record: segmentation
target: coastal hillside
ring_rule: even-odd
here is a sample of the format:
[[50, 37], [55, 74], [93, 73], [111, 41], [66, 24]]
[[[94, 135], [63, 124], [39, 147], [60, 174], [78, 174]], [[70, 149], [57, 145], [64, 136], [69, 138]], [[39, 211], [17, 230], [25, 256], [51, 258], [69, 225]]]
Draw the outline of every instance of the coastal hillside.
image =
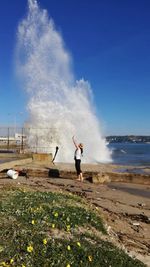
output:
[[122, 250], [111, 243], [109, 239], [108, 230], [102, 219], [102, 215], [95, 206], [87, 202], [82, 198], [69, 193], [55, 192], [39, 192], [39, 190], [33, 190], [21, 187], [4, 186], [3, 190], [0, 191], [0, 196], [1, 200], [0, 207], [0, 266], [7, 266], [11, 267], [15, 266], [28, 267], [54, 266], [63, 267], [77, 267], [81, 266], [86, 267], [109, 267], [144, 267], [145, 265], [138, 260], [132, 258]]

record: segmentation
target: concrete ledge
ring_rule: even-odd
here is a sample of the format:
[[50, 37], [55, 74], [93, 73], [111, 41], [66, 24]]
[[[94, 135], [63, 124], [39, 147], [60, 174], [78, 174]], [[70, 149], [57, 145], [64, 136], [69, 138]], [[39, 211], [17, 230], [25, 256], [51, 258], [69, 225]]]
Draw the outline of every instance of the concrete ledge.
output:
[[10, 169], [16, 167], [14, 166], [29, 164], [27, 163], [32, 163], [32, 158], [25, 158], [27, 159], [23, 159], [13, 160], [9, 162], [7, 162], [0, 164], [0, 171], [4, 170], [5, 169]]
[[144, 174], [128, 173], [116, 173], [113, 172], [109, 173], [105, 173], [109, 175], [111, 181], [114, 182], [121, 182], [128, 183], [141, 184], [150, 185], [150, 175], [148, 174]]
[[33, 161], [36, 162], [43, 162], [41, 163], [46, 162], [52, 162], [52, 153], [48, 154], [44, 153], [33, 153], [32, 158], [33, 156]]
[[23, 154], [17, 153], [0, 153], [0, 159], [4, 159], [2, 158], [6, 159], [13, 158], [20, 158], [18, 159], [23, 158], [31, 158], [32, 156], [31, 152], [30, 154], [25, 154], [21, 153]]
[[26, 169], [26, 173], [28, 178], [33, 177], [39, 177], [43, 178], [47, 177], [45, 178], [52, 177], [56, 178], [71, 179], [76, 179], [77, 175], [76, 177], [76, 172], [70, 171], [62, 171], [56, 168], [42, 168], [44, 167], [39, 168], [35, 167], [36, 168], [28, 168]]
[[[26, 174], [28, 178], [33, 177], [31, 178], [38, 177], [45, 178], [52, 177], [65, 179], [69, 179], [73, 180], [77, 178], [76, 171], [68, 170], [62, 170], [53, 166], [49, 167], [42, 166], [42, 165], [43, 161], [40, 161], [40, 157], [39, 156], [39, 160], [36, 165], [33, 163], [32, 158], [16, 160], [13, 161], [0, 164], [0, 171], [7, 169], [13, 168], [17, 167], [16, 168], [21, 171], [22, 169]], [[86, 171], [83, 174], [84, 178], [89, 181], [96, 184], [100, 184], [112, 182], [132, 183], [137, 184], [150, 185], [150, 175], [148, 174], [123, 173], [111, 172]], [[51, 163], [50, 158], [51, 157], [46, 157], [47, 160], [48, 158], [48, 165]], [[3, 174], [1, 173], [0, 177], [3, 177]], [[31, 163], [31, 165], [27, 166], [28, 163]]]

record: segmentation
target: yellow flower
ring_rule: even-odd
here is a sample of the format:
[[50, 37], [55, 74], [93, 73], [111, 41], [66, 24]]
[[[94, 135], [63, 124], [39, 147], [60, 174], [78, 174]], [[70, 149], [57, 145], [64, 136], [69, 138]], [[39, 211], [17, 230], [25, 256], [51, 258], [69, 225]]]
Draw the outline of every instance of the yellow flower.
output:
[[35, 223], [35, 221], [33, 219], [31, 223], [32, 223], [33, 226]]
[[58, 212], [55, 212], [54, 215], [56, 217], [58, 217]]
[[4, 261], [2, 262], [1, 263], [2, 266], [6, 266], [6, 264]]
[[71, 249], [70, 244], [69, 246], [68, 244], [67, 248], [70, 252]]
[[68, 263], [66, 267], [71, 267], [70, 263], [69, 265]]
[[67, 227], [67, 231], [70, 231], [70, 225], [65, 226]]
[[10, 260], [11, 265], [14, 261], [14, 259], [10, 259]]
[[22, 266], [22, 267], [26, 267], [23, 263]]
[[46, 237], [44, 240], [43, 238], [43, 244], [46, 245], [47, 243]]
[[4, 249], [1, 245], [0, 247], [0, 251], [1, 253]]
[[91, 263], [92, 261], [92, 256], [90, 255], [89, 254], [88, 259]]
[[55, 228], [55, 224], [52, 224], [52, 228]]
[[33, 248], [30, 244], [27, 248], [27, 251], [31, 253], [33, 250]]
[[77, 244], [80, 248], [81, 246], [80, 242], [77, 242]]
[[0, 263], [0, 267], [4, 266], [5, 267], [10, 267], [10, 265], [6, 263], [4, 261]]

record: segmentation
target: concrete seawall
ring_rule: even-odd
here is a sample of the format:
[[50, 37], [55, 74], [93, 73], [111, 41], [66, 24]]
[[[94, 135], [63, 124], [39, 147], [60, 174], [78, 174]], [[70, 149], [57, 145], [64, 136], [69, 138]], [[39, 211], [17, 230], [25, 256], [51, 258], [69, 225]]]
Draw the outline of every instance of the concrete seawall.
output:
[[[45, 178], [52, 177], [66, 179], [71, 179], [73, 180], [77, 178], [75, 169], [73, 164], [66, 164], [60, 163], [56, 165], [52, 164], [52, 155], [46, 154], [35, 154], [31, 155], [26, 155], [26, 158], [23, 158], [23, 154], [17, 159], [6, 162], [0, 164], [0, 170], [1, 174], [0, 177], [3, 177], [4, 174], [4, 170], [14, 168], [14, 169], [23, 170], [26, 174], [28, 178], [33, 177], [31, 178], [38, 177]], [[85, 179], [93, 183], [98, 184], [102, 184], [112, 182], [117, 182], [137, 184], [150, 185], [150, 174], [135, 173], [129, 172], [121, 172], [114, 170], [111, 165], [104, 165], [102, 164], [98, 165], [88, 164], [83, 166], [83, 174]]]
[[14, 160], [8, 162], [2, 163], [0, 165], [0, 171], [2, 171], [6, 169], [9, 169], [14, 168], [21, 165], [21, 166], [24, 165], [31, 163], [32, 163], [32, 156], [31, 158], [27, 158]]

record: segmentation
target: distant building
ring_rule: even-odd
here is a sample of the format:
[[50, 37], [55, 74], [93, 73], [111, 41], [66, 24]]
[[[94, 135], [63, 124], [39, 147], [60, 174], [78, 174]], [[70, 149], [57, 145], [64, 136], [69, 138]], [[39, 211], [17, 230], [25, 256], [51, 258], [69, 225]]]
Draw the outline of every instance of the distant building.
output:
[[15, 133], [15, 136], [14, 137], [10, 136], [0, 136], [0, 144], [7, 144], [8, 142], [8, 141], [12, 143], [13, 144], [21, 144], [21, 142], [26, 140], [27, 136], [26, 138], [26, 135], [23, 135], [19, 133]]

